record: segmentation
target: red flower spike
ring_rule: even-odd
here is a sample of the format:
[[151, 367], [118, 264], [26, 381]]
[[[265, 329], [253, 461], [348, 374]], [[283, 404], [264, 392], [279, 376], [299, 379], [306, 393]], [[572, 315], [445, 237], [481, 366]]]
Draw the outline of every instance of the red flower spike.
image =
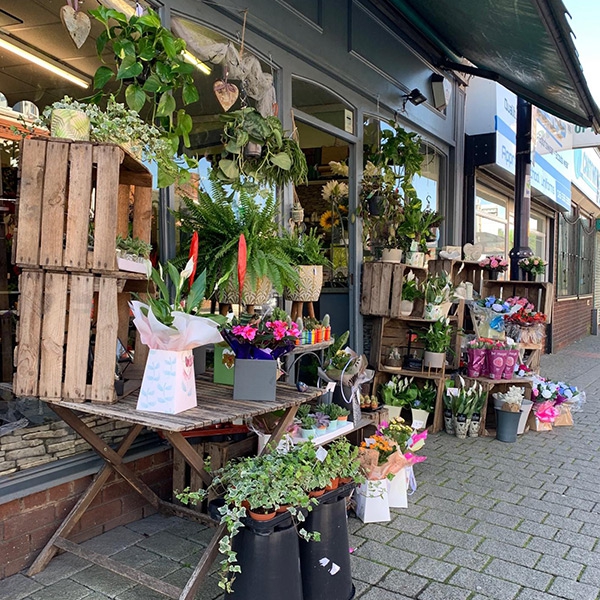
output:
[[198, 237], [198, 233], [199, 232], [195, 231], [192, 236], [190, 245], [190, 249], [188, 259], [193, 257], [193, 267], [192, 272], [189, 279], [189, 290], [192, 286], [194, 281], [197, 265], [198, 253], [198, 244], [199, 246]]
[[245, 237], [243, 233], [240, 236], [238, 246], [238, 259], [237, 270], [238, 274], [239, 294], [239, 298], [240, 306], [243, 305], [243, 300], [242, 293], [245, 279], [246, 275], [247, 265], [247, 247]]

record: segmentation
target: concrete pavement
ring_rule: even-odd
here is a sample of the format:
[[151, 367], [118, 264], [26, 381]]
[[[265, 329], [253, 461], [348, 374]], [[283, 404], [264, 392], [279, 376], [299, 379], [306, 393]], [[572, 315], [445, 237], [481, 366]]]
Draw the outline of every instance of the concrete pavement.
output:
[[[542, 358], [542, 373], [579, 386], [588, 393], [584, 411], [574, 415], [575, 427], [522, 435], [515, 444], [504, 444], [490, 438], [460, 440], [442, 433], [430, 436], [423, 452], [428, 460], [414, 467], [419, 485], [406, 510], [394, 508], [391, 523], [366, 525], [354, 518], [350, 519], [353, 576], [359, 600], [479, 600], [487, 597], [502, 600], [598, 600], [600, 594], [600, 337], [590, 337], [556, 354]], [[212, 534], [212, 530], [185, 520], [155, 515], [87, 541], [85, 546], [179, 586], [184, 584]], [[162, 600], [163, 596], [66, 553], [54, 559], [45, 571], [32, 578], [19, 574], [0, 582], [0, 600]], [[221, 597], [214, 571], [196, 598], [210, 600]]]

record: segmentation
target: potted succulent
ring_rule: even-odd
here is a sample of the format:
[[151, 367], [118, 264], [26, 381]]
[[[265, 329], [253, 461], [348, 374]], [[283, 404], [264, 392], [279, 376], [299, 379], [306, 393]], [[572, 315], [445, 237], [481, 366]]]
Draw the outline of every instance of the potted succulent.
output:
[[277, 203], [272, 195], [263, 191], [264, 203], [259, 202], [243, 187], [237, 194], [227, 194], [221, 182], [211, 179], [211, 194], [201, 188], [194, 199], [183, 195], [184, 208], [174, 214], [183, 231], [191, 232], [197, 231], [202, 242], [199, 248], [199, 264], [207, 270], [207, 294], [215, 296], [219, 302], [226, 304], [239, 303], [237, 268], [240, 235], [244, 234], [246, 245], [246, 273], [242, 299], [246, 305], [259, 305], [267, 302], [273, 287], [280, 295], [285, 287], [294, 289], [298, 284], [298, 274], [282, 247], [276, 226], [278, 215]]
[[284, 293], [284, 299], [296, 302], [314, 302], [318, 301], [321, 291], [323, 280], [323, 267], [331, 264], [323, 252], [322, 240], [314, 227], [306, 233], [290, 232], [285, 231], [282, 235], [280, 242], [282, 250], [287, 256], [290, 262], [298, 272], [299, 282], [295, 288], [285, 288]]
[[420, 339], [424, 342], [425, 349], [423, 363], [424, 367], [435, 368], [440, 369], [444, 367], [446, 359], [446, 353], [450, 347], [452, 336], [452, 327], [448, 318], [445, 317], [432, 323], [426, 331], [419, 334]]
[[152, 249], [151, 245], [138, 238], [134, 238], [129, 236], [125, 238], [119, 235], [116, 239], [116, 244], [117, 264], [119, 269], [125, 271], [141, 273], [150, 276], [152, 269], [152, 265], [149, 259]]
[[316, 435], [316, 417], [312, 414], [307, 414], [300, 419], [301, 429], [300, 427], [301, 437], [308, 438]]
[[404, 279], [401, 294], [400, 315], [409, 317], [413, 312], [415, 300], [422, 297], [422, 293], [420, 289], [418, 280], [412, 270], [410, 270]]
[[222, 139], [224, 148], [215, 168], [216, 176], [224, 183], [231, 185], [236, 189], [243, 187], [253, 190], [261, 186], [283, 186], [289, 183], [298, 184], [306, 182], [308, 170], [305, 157], [297, 141], [286, 135], [278, 118], [274, 116], [263, 117], [255, 108], [247, 107], [218, 116], [224, 124]]

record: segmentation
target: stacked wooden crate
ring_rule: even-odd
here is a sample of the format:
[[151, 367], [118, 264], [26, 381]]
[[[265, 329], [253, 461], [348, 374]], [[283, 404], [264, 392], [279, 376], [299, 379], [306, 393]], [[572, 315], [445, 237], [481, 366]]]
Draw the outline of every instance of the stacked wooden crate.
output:
[[[15, 395], [111, 403], [117, 400], [114, 386], [118, 339], [127, 345], [129, 326], [128, 302], [132, 291], [147, 292], [145, 276], [117, 271], [115, 244], [117, 234], [125, 237], [130, 234], [150, 243], [152, 211], [152, 178], [148, 170], [116, 145], [45, 138], [24, 140], [21, 153], [20, 188], [15, 254], [15, 262], [22, 270], [20, 277], [19, 321], [15, 354], [16, 370], [13, 387]], [[137, 340], [135, 361], [138, 372], [143, 368], [148, 350]]]

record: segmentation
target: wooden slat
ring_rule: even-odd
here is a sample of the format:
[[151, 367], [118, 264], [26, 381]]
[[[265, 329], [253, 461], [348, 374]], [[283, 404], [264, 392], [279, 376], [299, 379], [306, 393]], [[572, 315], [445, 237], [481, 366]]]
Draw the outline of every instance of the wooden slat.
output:
[[152, 188], [136, 185], [134, 193], [133, 228], [133, 236], [149, 243], [151, 242], [152, 210]]
[[112, 278], [105, 278], [101, 277], [98, 298], [98, 313], [96, 328], [96, 337], [94, 349], [94, 361], [91, 398], [93, 402], [112, 403], [117, 401], [114, 386], [114, 377], [116, 362], [116, 346], [118, 326], [117, 293], [117, 280]]
[[121, 561], [117, 561], [74, 543], [64, 538], [60, 537], [55, 541], [55, 546], [79, 557], [89, 561], [105, 569], [122, 576], [168, 597], [177, 600], [180, 596], [182, 590], [169, 583], [128, 566]]
[[70, 284], [68, 330], [66, 352], [65, 373], [63, 389], [63, 397], [76, 401], [83, 402], [86, 398], [86, 388], [91, 328], [91, 316], [93, 297], [94, 276], [88, 275], [71, 275]]
[[16, 396], [38, 396], [39, 365], [42, 312], [43, 286], [44, 276], [41, 271], [24, 271], [19, 278], [20, 295], [19, 304], [20, 319], [19, 323], [18, 344], [16, 351], [16, 372], [14, 380], [14, 392]]
[[381, 362], [382, 338], [385, 319], [383, 318], [374, 319], [373, 327], [371, 345], [371, 350], [370, 363], [375, 366], [376, 370], [380, 370], [382, 361]]
[[99, 145], [94, 147], [93, 156], [97, 167], [96, 192], [94, 220], [94, 243], [93, 268], [99, 270], [115, 270], [116, 266], [115, 245], [117, 226], [117, 210], [119, 187], [119, 170], [123, 153], [119, 147], [111, 145]]
[[16, 240], [15, 262], [20, 265], [39, 266], [40, 234], [42, 199], [46, 153], [46, 141], [26, 139], [22, 142], [20, 166], [21, 172], [20, 195], [18, 203], [18, 226]]
[[60, 398], [62, 394], [62, 381], [66, 317], [67, 297], [68, 275], [63, 273], [47, 273], [45, 277], [41, 341], [39, 396], [47, 398]]
[[[390, 307], [389, 316], [392, 318], [396, 318], [401, 316], [401, 306], [403, 281], [405, 272], [407, 272], [411, 269], [399, 264], [395, 264], [393, 267], [391, 288], [390, 295]], [[419, 273], [415, 273], [416, 277]], [[422, 277], [418, 280], [421, 281]]]
[[117, 221], [117, 228], [116, 233], [125, 239], [129, 234], [129, 211], [130, 199], [132, 191], [131, 186], [120, 184], [118, 188], [118, 198]]
[[394, 264], [392, 263], [382, 263], [381, 277], [378, 292], [376, 296], [377, 302], [377, 310], [376, 314], [383, 316], [389, 316], [390, 312], [390, 299], [392, 283], [392, 276]]
[[69, 188], [68, 193], [67, 212], [66, 241], [64, 255], [64, 265], [69, 268], [82, 269], [88, 268], [87, 261], [89, 234], [90, 211], [92, 194], [92, 172], [93, 168], [92, 157], [92, 144], [80, 143], [82, 144], [71, 144], [70, 154]]
[[63, 243], [65, 224], [65, 216], [68, 172], [69, 144], [64, 142], [48, 141], [46, 155], [46, 166], [43, 189], [40, 252], [39, 260], [42, 267], [63, 267]]
[[360, 310], [363, 315], [370, 315], [370, 304], [372, 281], [372, 277], [373, 271], [370, 263], [363, 263], [362, 270], [362, 282], [361, 305]]

